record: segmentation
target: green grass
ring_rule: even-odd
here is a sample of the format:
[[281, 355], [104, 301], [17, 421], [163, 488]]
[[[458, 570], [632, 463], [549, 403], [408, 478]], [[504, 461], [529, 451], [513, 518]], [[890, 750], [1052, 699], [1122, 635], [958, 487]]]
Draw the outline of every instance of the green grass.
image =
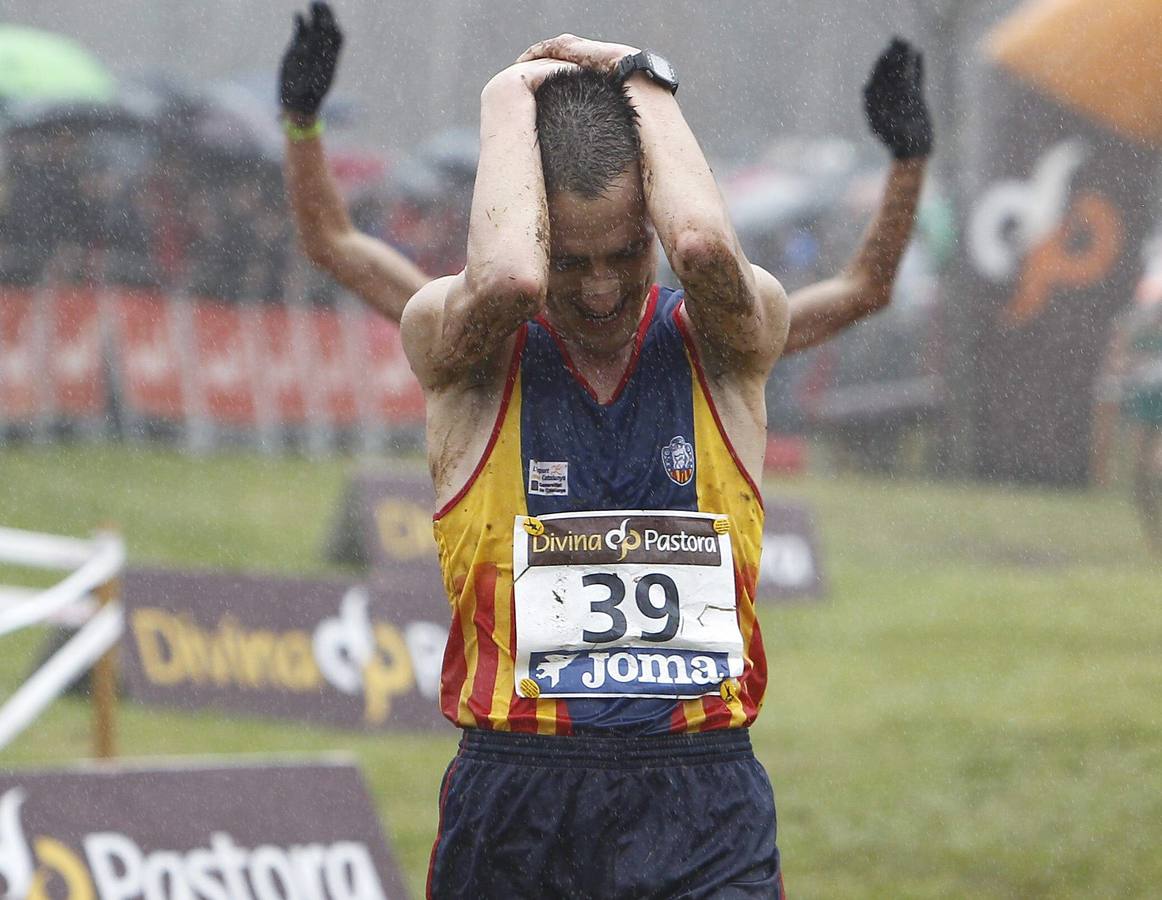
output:
[[[1114, 495], [1053, 493], [1024, 489], [815, 477], [769, 484], [769, 495], [809, 501], [817, 511], [831, 591], [826, 603], [765, 607], [761, 616], [772, 674], [765, 708], [753, 733], [776, 788], [788, 890], [795, 898], [1151, 897], [1162, 880], [1162, 568], [1145, 557], [1130, 506]], [[121, 525], [134, 561], [303, 573], [330, 571], [319, 556], [349, 464], [223, 456], [194, 461], [164, 452], [83, 448], [0, 451], [0, 524], [82, 535], [103, 521]], [[130, 756], [347, 749], [358, 757], [407, 875], [418, 895], [434, 830], [438, 780], [454, 749], [455, 734], [371, 736], [213, 714], [189, 715], [125, 704], [119, 724], [123, 753]], [[0, 756], [3, 769], [65, 762], [88, 753], [88, 708], [64, 699]], [[0, 697], [15, 687], [36, 656], [37, 634], [4, 637], [0, 651]]]

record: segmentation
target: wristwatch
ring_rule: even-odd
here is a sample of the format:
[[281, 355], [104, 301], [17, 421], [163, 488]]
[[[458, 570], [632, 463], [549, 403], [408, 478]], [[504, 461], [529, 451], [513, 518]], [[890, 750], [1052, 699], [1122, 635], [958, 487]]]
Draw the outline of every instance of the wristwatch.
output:
[[676, 92], [679, 84], [677, 75], [671, 64], [659, 54], [649, 49], [644, 49], [635, 54], [628, 54], [619, 61], [616, 73], [619, 83], [623, 83], [635, 72], [640, 70], [651, 80], [669, 90], [672, 94]]

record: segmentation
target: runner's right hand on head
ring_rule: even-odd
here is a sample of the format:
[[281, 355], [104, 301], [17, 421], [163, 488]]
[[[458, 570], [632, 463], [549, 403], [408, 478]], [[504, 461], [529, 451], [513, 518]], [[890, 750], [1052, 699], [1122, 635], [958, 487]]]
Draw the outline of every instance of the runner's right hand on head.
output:
[[591, 40], [570, 34], [563, 34], [553, 38], [537, 42], [531, 46], [518, 57], [518, 62], [540, 59], [553, 59], [575, 63], [580, 66], [611, 74], [616, 72], [618, 64], [625, 56], [637, 53], [640, 49], [628, 45]]
[[315, 116], [333, 81], [343, 37], [329, 5], [324, 2], [312, 2], [309, 23], [302, 14], [295, 14], [295, 32], [283, 56], [280, 71], [280, 102], [284, 112], [309, 117]]

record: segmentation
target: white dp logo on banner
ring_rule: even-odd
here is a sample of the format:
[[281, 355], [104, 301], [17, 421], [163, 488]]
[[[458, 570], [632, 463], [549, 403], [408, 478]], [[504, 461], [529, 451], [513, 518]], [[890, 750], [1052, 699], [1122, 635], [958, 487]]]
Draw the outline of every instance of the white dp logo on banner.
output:
[[1005, 282], [1015, 277], [1021, 262], [1029, 252], [1053, 233], [1061, 224], [1068, 209], [1073, 176], [1088, 157], [1090, 151], [1080, 139], [1069, 139], [1052, 146], [1038, 159], [1028, 180], [1009, 179], [997, 182], [987, 190], [973, 214], [970, 222], [969, 245], [973, 260], [979, 271], [995, 282]]

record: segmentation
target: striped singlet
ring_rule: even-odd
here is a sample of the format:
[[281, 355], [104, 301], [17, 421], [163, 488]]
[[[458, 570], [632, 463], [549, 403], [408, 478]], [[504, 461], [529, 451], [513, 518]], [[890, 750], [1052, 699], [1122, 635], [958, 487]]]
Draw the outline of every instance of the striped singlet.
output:
[[[754, 604], [763, 523], [762, 497], [734, 452], [716, 412], [690, 335], [679, 315], [683, 292], [655, 286], [651, 291], [625, 376], [609, 403], [600, 404], [546, 320], [529, 321], [518, 333], [498, 415], [482, 458], [464, 488], [434, 516], [434, 532], [452, 615], [441, 680], [442, 714], [459, 727], [542, 734], [618, 733], [652, 735], [744, 727], [757, 716], [766, 683], [766, 664]], [[650, 642], [668, 639], [668, 575], [647, 574], [644, 596], [639, 582], [635, 613], [633, 587], [643, 576], [630, 579], [625, 601], [590, 585], [583, 601], [606, 612], [589, 615], [588, 628], [635, 619], [650, 629], [636, 650], [625, 652], [540, 654], [541, 665], [524, 671], [547, 676], [538, 685], [520, 675], [519, 647], [526, 648], [532, 628], [518, 628], [520, 593], [533, 579], [514, 586], [514, 546], [525, 540], [520, 523], [543, 528], [536, 517], [615, 510], [650, 511], [655, 519], [620, 518], [621, 535], [641, 531], [664, 512], [715, 515], [729, 522], [729, 557], [724, 550], [718, 584], [725, 585], [727, 616], [737, 644], [731, 676], [709, 659]], [[595, 657], [609, 666], [598, 675], [603, 687], [639, 692], [631, 696], [538, 696], [561, 679], [594, 685], [593, 670], [569, 674], [567, 667], [596, 666]], [[704, 673], [693, 694], [669, 696], [675, 678], [695, 678]], [[608, 572], [586, 576], [610, 581]], [[668, 570], [679, 580], [683, 566]]]

